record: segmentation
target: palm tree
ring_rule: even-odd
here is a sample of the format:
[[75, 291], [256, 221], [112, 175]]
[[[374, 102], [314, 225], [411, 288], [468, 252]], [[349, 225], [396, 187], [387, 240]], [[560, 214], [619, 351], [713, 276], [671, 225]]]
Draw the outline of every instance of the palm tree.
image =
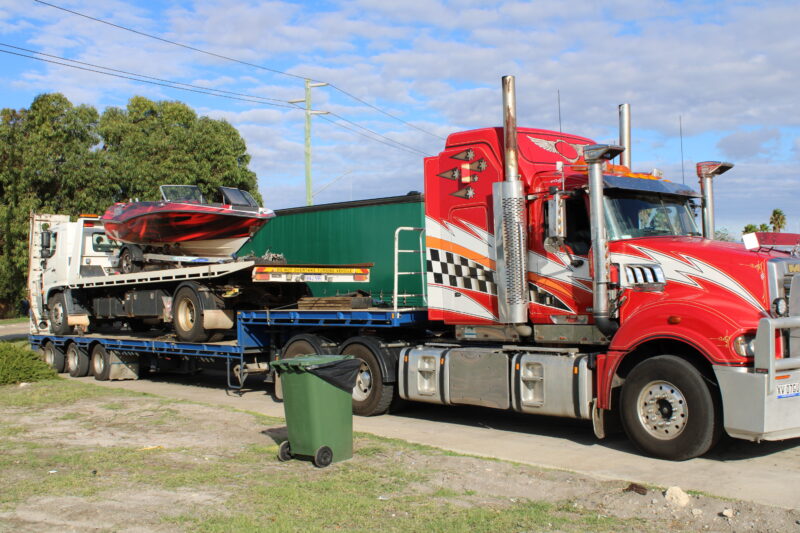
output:
[[781, 209], [774, 209], [770, 218], [770, 224], [772, 225], [775, 232], [780, 232], [786, 225], [786, 219], [785, 215]]
[[761, 223], [758, 227], [756, 231], [761, 232], [770, 232], [770, 228], [769, 224], [763, 223]]
[[755, 224], [747, 224], [744, 228], [742, 232], [743, 234], [752, 233], [760, 230], [759, 229]]

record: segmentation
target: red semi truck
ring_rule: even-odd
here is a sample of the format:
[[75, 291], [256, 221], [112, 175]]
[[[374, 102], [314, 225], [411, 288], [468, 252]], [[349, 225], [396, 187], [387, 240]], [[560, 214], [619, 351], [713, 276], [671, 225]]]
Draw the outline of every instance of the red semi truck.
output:
[[[514, 78], [504, 77], [504, 126], [451, 134], [442, 153], [425, 160], [424, 239], [417, 252], [424, 254], [425, 306], [408, 308], [396, 305], [383, 322], [369, 319], [373, 310], [285, 311], [281, 313], [238, 313], [238, 332], [243, 349], [260, 351], [272, 360], [307, 353], [346, 353], [362, 359], [362, 368], [353, 397], [357, 414], [380, 414], [400, 399], [441, 404], [473, 405], [592, 420], [596, 436], [602, 438], [619, 417], [629, 438], [649, 455], [678, 460], [699, 456], [709, 450], [723, 433], [752, 442], [800, 437], [800, 257], [768, 248], [746, 249], [741, 245], [714, 240], [712, 180], [733, 165], [709, 161], [697, 165], [701, 194], [655, 175], [630, 172], [630, 115], [621, 107], [621, 146], [599, 145], [586, 138], [544, 130], [516, 128]], [[71, 342], [32, 335], [34, 344]], [[106, 342], [83, 338], [83, 346]], [[702, 213], [701, 230], [695, 222], [697, 209]], [[180, 352], [186, 357], [193, 349], [186, 343]]]

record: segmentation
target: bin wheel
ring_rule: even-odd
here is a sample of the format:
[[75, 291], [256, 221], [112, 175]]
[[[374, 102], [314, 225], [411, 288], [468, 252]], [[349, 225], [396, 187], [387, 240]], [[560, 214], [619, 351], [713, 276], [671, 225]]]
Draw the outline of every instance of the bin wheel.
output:
[[278, 460], [283, 462], [288, 461], [292, 459], [291, 448], [289, 441], [288, 440], [282, 442], [279, 447], [278, 456]]
[[333, 457], [333, 453], [331, 449], [327, 446], [322, 446], [316, 451], [313, 462], [316, 467], [321, 468], [326, 467], [331, 464]]

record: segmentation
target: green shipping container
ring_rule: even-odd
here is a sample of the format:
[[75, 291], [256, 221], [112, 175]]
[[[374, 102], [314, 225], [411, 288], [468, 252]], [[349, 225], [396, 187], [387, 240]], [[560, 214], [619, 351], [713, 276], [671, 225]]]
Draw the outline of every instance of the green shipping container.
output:
[[[252, 253], [259, 257], [267, 252], [283, 254], [289, 264], [344, 264], [373, 263], [369, 283], [340, 283], [322, 282], [309, 284], [314, 296], [333, 296], [345, 294], [359, 289], [369, 292], [374, 298], [388, 303], [392, 301], [394, 277], [394, 235], [397, 228], [402, 226], [424, 228], [424, 199], [422, 194], [409, 195], [277, 210], [276, 217], [263, 227], [239, 252], [239, 257]], [[399, 272], [419, 272], [424, 269], [424, 235], [422, 249], [420, 243], [420, 234], [416, 232], [402, 232], [399, 249], [415, 250], [420, 253], [399, 253]], [[424, 292], [423, 275], [400, 275], [398, 294], [420, 295]], [[399, 298], [399, 306], [420, 306], [424, 303], [420, 296]]]

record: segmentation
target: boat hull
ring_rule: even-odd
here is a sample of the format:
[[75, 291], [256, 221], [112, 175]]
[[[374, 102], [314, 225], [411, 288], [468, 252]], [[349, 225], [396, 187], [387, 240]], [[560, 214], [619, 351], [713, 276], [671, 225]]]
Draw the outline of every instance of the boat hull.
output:
[[107, 235], [116, 241], [158, 248], [170, 247], [175, 252], [191, 255], [216, 256], [228, 256], [234, 253], [275, 214], [270, 211], [262, 212], [238, 210], [230, 208], [196, 204], [185, 204], [166, 202], [139, 202], [128, 204], [117, 204], [109, 209], [102, 218]]

